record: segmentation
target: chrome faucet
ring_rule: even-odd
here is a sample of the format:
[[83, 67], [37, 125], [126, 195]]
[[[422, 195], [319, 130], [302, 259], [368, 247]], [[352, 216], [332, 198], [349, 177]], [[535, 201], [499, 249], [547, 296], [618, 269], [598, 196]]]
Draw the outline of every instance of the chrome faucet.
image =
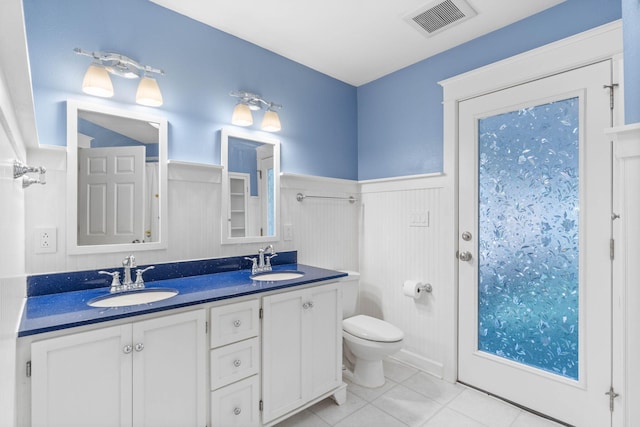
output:
[[[245, 259], [252, 261], [252, 274], [263, 272], [272, 271], [271, 258], [278, 256], [272, 244], [270, 244], [264, 248], [260, 248], [258, 252], [258, 258], [245, 257]], [[269, 255], [265, 257], [265, 252], [268, 251]]]
[[122, 285], [127, 290], [132, 288], [133, 282], [131, 278], [131, 268], [135, 268], [136, 266], [135, 258], [132, 254], [126, 257], [125, 257], [122, 263], [124, 270], [124, 275]]

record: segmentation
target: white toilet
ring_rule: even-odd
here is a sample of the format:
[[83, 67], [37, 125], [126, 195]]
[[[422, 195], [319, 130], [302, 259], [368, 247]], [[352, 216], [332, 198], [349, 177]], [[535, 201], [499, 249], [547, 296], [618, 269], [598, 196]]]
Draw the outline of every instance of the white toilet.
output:
[[387, 356], [395, 353], [401, 349], [403, 344], [404, 333], [397, 327], [385, 321], [365, 315], [356, 315], [359, 289], [359, 273], [349, 272], [349, 276], [342, 278], [341, 288], [343, 292], [343, 359], [349, 371], [348, 376], [353, 383], [366, 387], [374, 388], [384, 385], [385, 380], [382, 360]]

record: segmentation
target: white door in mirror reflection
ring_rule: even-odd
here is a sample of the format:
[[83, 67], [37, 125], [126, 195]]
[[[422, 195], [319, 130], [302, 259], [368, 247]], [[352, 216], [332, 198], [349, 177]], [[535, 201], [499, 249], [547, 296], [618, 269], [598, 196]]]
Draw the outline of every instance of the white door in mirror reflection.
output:
[[144, 210], [143, 204], [144, 198], [143, 190], [145, 163], [145, 146], [129, 147], [91, 148], [79, 149], [78, 192], [78, 245], [112, 244], [142, 242], [144, 238], [143, 226]]
[[[260, 194], [264, 197], [261, 197], [261, 210], [262, 214], [260, 216], [263, 222], [260, 229], [260, 236], [273, 236], [275, 233], [275, 217], [274, 188], [274, 171], [273, 158], [272, 153], [267, 156], [269, 157], [259, 158], [258, 163], [259, 163], [258, 168], [260, 171]], [[269, 151], [270, 154], [272, 150]]]

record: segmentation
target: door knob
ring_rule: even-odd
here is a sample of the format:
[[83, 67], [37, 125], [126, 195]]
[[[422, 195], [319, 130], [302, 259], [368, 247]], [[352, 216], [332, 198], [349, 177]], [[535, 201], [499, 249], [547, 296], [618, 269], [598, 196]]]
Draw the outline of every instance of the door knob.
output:
[[142, 343], [137, 343], [134, 348], [138, 352], [142, 351], [144, 348], [144, 344]]
[[460, 255], [458, 256], [459, 260], [464, 261], [469, 261], [472, 259], [472, 255], [471, 253], [467, 251], [464, 251], [458, 254]]

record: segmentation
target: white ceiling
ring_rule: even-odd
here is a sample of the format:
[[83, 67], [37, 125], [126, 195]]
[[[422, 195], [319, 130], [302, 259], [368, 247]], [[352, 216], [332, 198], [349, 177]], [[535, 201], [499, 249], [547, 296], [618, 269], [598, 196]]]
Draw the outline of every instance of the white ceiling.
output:
[[150, 0], [157, 4], [250, 42], [354, 86], [359, 86], [485, 34], [527, 17], [564, 1], [556, 0], [467, 0], [471, 7], [477, 12], [476, 16], [431, 37], [426, 37], [403, 19], [428, 5], [442, 2], [430, 0], [334, 0], [313, 1], [289, 0]]

